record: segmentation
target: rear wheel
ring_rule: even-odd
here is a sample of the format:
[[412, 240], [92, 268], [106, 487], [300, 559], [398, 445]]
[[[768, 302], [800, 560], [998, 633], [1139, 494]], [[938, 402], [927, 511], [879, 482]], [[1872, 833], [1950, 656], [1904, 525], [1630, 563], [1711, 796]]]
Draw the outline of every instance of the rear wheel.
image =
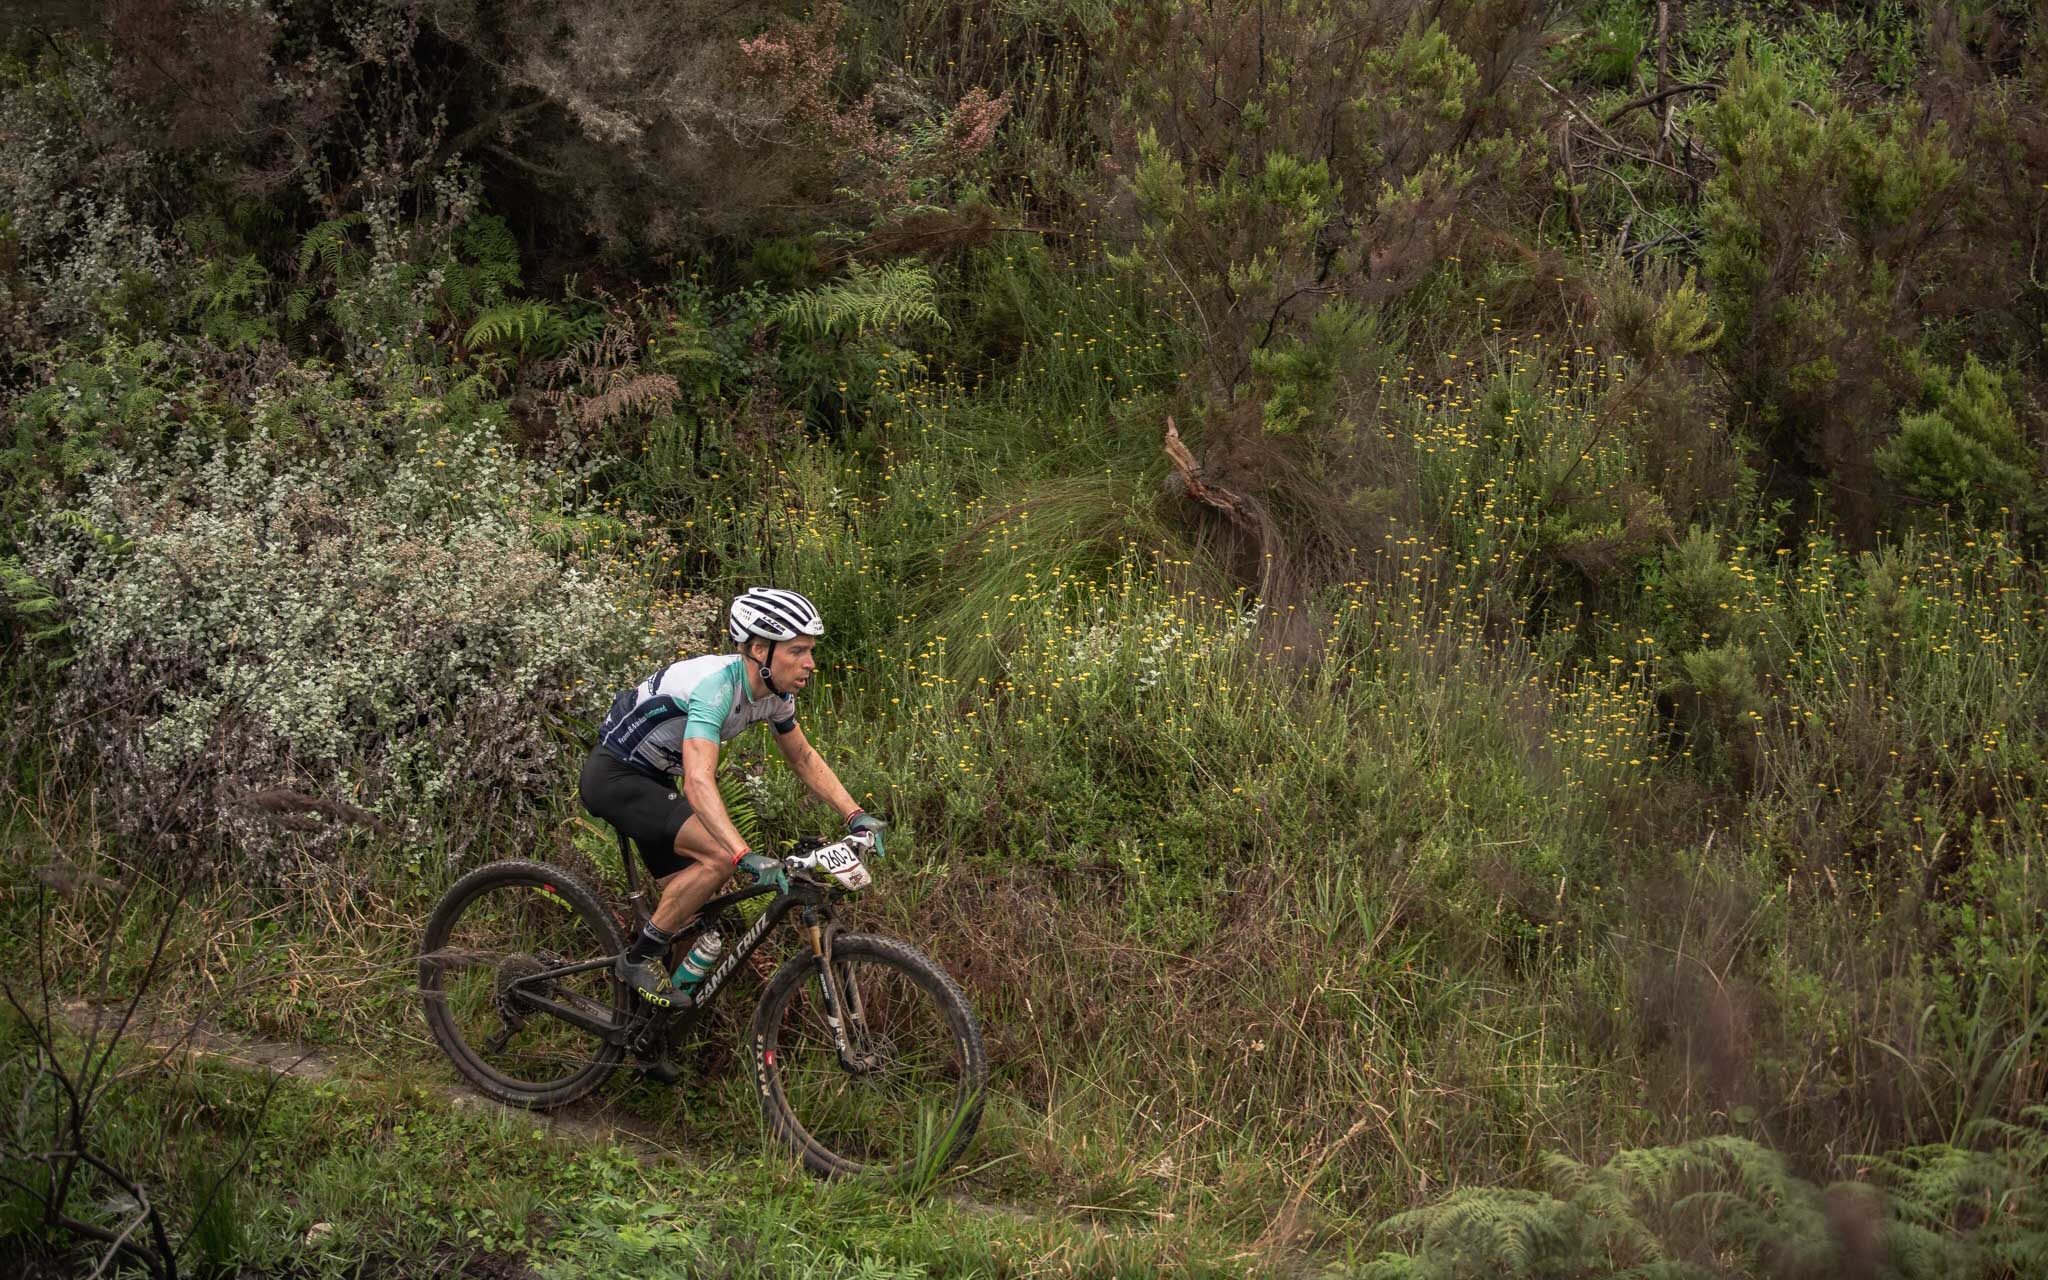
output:
[[484, 1094], [507, 1104], [538, 1109], [557, 1108], [583, 1096], [602, 1083], [623, 1057], [623, 1047], [537, 1006], [530, 997], [538, 997], [613, 1024], [625, 1023], [635, 1013], [632, 994], [614, 978], [610, 963], [559, 977], [540, 976], [563, 967], [613, 956], [623, 949], [617, 928], [595, 892], [574, 875], [538, 862], [514, 861], [491, 864], [468, 874], [448, 891], [429, 921], [419, 962], [419, 984], [429, 1028], [458, 1071]]
[[915, 947], [889, 938], [843, 934], [833, 944], [834, 967], [844, 1006], [839, 1012], [854, 1052], [850, 1060], [841, 1054], [829, 1022], [821, 961], [813, 954], [797, 955], [776, 972], [757, 1007], [749, 1037], [762, 1108], [772, 1129], [813, 1171], [826, 1176], [937, 1173], [965, 1148], [980, 1120], [987, 1070], [979, 1028], [960, 988]]

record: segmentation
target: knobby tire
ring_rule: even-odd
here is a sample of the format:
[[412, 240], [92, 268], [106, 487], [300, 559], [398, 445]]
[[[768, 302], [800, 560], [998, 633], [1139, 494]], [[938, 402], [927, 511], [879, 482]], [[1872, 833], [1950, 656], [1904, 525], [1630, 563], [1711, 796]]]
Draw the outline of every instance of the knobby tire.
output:
[[[835, 967], [850, 974], [876, 1006], [868, 1009], [871, 1036], [887, 1045], [886, 1057], [916, 1078], [898, 1092], [929, 1087], [937, 1106], [924, 1106], [914, 1123], [909, 1113], [916, 1104], [887, 1094], [905, 1083], [880, 1071], [868, 1076], [846, 1071], [825, 1043], [819, 958], [810, 952], [794, 956], [774, 974], [757, 1005], [748, 1038], [757, 1091], [770, 1130], [812, 1171], [822, 1176], [909, 1176], [940, 1171], [967, 1145], [979, 1122], [987, 1084], [987, 1065], [979, 1027], [960, 987], [920, 951], [906, 943], [877, 935], [841, 934], [832, 945]], [[900, 1150], [881, 1129], [902, 1129], [915, 1149]], [[836, 1106], [854, 1117], [836, 1119], [827, 1113]], [[883, 1122], [863, 1130], [862, 1113]]]
[[[621, 1061], [625, 1050], [545, 1012], [533, 1010], [526, 1023], [569, 1043], [569, 1049], [551, 1052], [540, 1062], [561, 1062], [562, 1074], [545, 1080], [528, 1080], [508, 1073], [490, 1060], [481, 1030], [490, 1024], [474, 1010], [479, 994], [465, 982], [453, 998], [466, 1006], [462, 1017], [451, 1007], [450, 976], [485, 973], [499, 987], [526, 969], [550, 966], [521, 950], [506, 921], [471, 919], [465, 928], [465, 913], [492, 909], [536, 916], [550, 941], [560, 937], [553, 964], [580, 962], [616, 954], [624, 948], [616, 924], [596, 892], [574, 874], [536, 861], [503, 861], [471, 871], [447, 891], [428, 923], [419, 960], [419, 987], [430, 1031], [459, 1073], [483, 1094], [505, 1104], [536, 1110], [555, 1109], [581, 1098], [603, 1083]], [[633, 996], [606, 968], [574, 976], [573, 997], [580, 1006], [622, 1023], [634, 1014]], [[545, 919], [546, 911], [569, 913]], [[536, 904], [528, 909], [522, 891]], [[465, 1016], [477, 1024], [465, 1028]]]

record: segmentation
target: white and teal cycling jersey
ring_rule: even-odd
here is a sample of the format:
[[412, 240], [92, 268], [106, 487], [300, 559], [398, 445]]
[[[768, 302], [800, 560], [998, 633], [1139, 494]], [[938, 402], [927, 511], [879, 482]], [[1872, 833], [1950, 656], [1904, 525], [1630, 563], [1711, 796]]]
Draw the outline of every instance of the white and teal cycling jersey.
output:
[[796, 728], [794, 695], [771, 694], [759, 699], [749, 698], [742, 656], [730, 654], [699, 657], [673, 663], [617, 695], [599, 731], [599, 745], [618, 759], [654, 777], [665, 779], [682, 773], [682, 745], [685, 740], [729, 741], [755, 723], [768, 722], [779, 735]]

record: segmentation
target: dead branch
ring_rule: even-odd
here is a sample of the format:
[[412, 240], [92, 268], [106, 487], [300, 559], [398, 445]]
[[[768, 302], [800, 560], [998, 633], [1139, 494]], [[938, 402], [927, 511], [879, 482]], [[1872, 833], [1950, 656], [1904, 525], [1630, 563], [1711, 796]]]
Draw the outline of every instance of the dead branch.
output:
[[1672, 243], [1696, 243], [1702, 234], [1696, 230], [1672, 232], [1638, 244], [1628, 249], [1623, 260], [1631, 262], [1653, 249]]
[[[1670, 0], [1657, 0], [1657, 93], [1664, 94], [1670, 81], [1669, 72]], [[1671, 142], [1674, 103], [1667, 95], [1663, 100], [1659, 136], [1659, 156], [1668, 160], [1672, 154]]]
[[1622, 105], [1606, 116], [1601, 123], [1605, 126], [1610, 126], [1632, 111], [1653, 106], [1685, 93], [1720, 89], [1719, 82], [1684, 83], [1668, 86]]
[[1167, 417], [1163, 448], [1174, 468], [1167, 487], [1223, 514], [1237, 528], [1255, 541], [1261, 556], [1259, 599], [1272, 599], [1276, 583], [1281, 580], [1286, 565], [1284, 541], [1276, 523], [1258, 500], [1207, 480], [1180, 436], [1172, 416]]
[[[1532, 77], [1566, 107], [1567, 121], [1582, 121], [1587, 127], [1586, 140], [1609, 151], [1674, 173], [1696, 187], [1701, 184], [1700, 178], [1687, 170], [1623, 145], [1590, 114], [1578, 100], [1541, 76]], [[1697, 150], [1711, 162], [1716, 158], [1709, 150], [1698, 147], [1688, 134], [1685, 141], [1688, 155]]]
[[[240, 801], [247, 807], [275, 815], [292, 815], [313, 812], [367, 827], [380, 834], [394, 834], [393, 828], [373, 812], [340, 800], [308, 795], [285, 788], [271, 788], [243, 794]], [[296, 825], [289, 816], [279, 816], [277, 820], [287, 826]]]

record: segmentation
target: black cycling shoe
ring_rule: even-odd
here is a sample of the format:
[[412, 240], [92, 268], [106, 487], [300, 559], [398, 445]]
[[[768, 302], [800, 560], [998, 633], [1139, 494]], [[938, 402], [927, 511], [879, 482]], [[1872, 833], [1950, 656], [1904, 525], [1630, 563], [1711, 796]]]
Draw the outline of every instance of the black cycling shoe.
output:
[[674, 1007], [678, 993], [672, 985], [667, 971], [660, 962], [651, 957], [636, 959], [626, 952], [615, 963], [615, 976], [637, 994], [646, 1004], [663, 1009]]
[[674, 1086], [681, 1079], [681, 1072], [667, 1057], [652, 1057], [635, 1062], [635, 1068], [643, 1077], [654, 1080], [664, 1085]]

